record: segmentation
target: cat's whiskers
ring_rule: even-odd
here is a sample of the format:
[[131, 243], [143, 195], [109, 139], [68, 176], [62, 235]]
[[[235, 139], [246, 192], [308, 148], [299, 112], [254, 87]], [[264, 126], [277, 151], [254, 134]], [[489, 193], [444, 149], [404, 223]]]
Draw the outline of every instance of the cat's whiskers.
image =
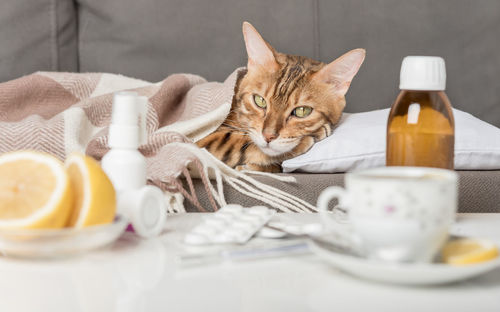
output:
[[[307, 152], [313, 144], [331, 134], [332, 128], [339, 119], [345, 103], [344, 94], [364, 59], [364, 50], [356, 49], [329, 64], [325, 64], [305, 57], [285, 54], [274, 51], [262, 38], [255, 29], [247, 25], [244, 37], [249, 61], [247, 69], [238, 73], [231, 107], [226, 119], [218, 129], [197, 144], [201, 147], [205, 147], [222, 161], [234, 168], [243, 165], [262, 170], [276, 171], [282, 161]], [[266, 64], [265, 68], [254, 64]], [[268, 133], [276, 133], [270, 137]]]
[[287, 143], [293, 142], [299, 140], [299, 138], [281, 138], [280, 140], [282, 141], [280, 142]]
[[224, 122], [220, 125], [223, 126], [230, 128], [234, 130], [236, 130], [242, 132], [238, 134], [244, 135], [248, 135], [248, 130], [240, 127], [235, 126], [231, 124], [229, 124], [225, 122]]

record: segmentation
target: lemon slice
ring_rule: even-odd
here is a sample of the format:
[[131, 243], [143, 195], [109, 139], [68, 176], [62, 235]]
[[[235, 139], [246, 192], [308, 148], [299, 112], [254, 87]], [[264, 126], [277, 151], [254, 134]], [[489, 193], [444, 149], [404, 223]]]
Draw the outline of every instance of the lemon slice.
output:
[[454, 265], [464, 265], [477, 263], [490, 260], [499, 256], [498, 246], [492, 242], [484, 240], [472, 239], [457, 239], [446, 244], [441, 251], [443, 262]]
[[52, 155], [31, 151], [20, 151], [0, 155], [0, 229], [57, 228], [65, 226], [72, 206], [72, 191], [69, 179], [62, 163]]
[[116, 197], [114, 188], [111, 182], [100, 166], [99, 163], [92, 158], [81, 154], [72, 154], [67, 159], [65, 165], [70, 178], [74, 193], [74, 204], [72, 213], [69, 219], [68, 226], [79, 228], [93, 225], [104, 224], [112, 222], [114, 218], [116, 209]]

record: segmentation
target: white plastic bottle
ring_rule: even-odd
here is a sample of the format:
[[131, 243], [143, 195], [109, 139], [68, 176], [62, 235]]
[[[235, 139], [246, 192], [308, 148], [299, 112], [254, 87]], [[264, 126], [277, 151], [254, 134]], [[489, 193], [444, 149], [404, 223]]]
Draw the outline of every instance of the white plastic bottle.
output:
[[114, 95], [112, 111], [112, 120], [109, 128], [108, 145], [111, 149], [103, 158], [101, 163], [104, 170], [107, 174], [112, 182], [117, 192], [127, 190], [138, 189], [146, 185], [146, 162], [145, 158], [138, 150], [139, 146], [146, 143], [147, 137], [145, 124], [147, 108], [145, 101], [145, 97], [140, 97], [134, 92], [119, 92]]
[[159, 188], [146, 185], [146, 159], [138, 150], [139, 146], [147, 143], [146, 123], [147, 107], [147, 97], [139, 96], [134, 92], [119, 92], [114, 95], [111, 124], [109, 129], [108, 144], [110, 151], [102, 158], [101, 165], [113, 184], [117, 193], [117, 208], [118, 213], [128, 218], [137, 234], [143, 237], [157, 236], [163, 229], [166, 219], [166, 213], [165, 200], [162, 192]]

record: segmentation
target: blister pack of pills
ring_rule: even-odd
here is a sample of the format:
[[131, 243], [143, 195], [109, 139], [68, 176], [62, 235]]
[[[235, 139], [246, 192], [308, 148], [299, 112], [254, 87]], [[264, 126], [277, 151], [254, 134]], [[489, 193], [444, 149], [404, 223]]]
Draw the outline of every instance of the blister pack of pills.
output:
[[226, 244], [234, 243], [239, 244], [245, 243], [269, 221], [276, 212], [264, 206], [256, 206], [245, 208], [239, 205], [230, 204], [223, 207], [216, 212], [204, 217], [203, 222], [188, 232], [184, 238], [184, 243], [191, 245]]

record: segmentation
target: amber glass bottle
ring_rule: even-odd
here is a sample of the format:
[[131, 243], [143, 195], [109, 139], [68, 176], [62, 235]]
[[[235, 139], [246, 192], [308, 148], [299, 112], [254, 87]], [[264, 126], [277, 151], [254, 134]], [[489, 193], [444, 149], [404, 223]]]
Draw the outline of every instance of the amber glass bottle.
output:
[[401, 71], [400, 87], [401, 91], [391, 109], [388, 121], [387, 136], [386, 165], [391, 166], [420, 166], [453, 169], [454, 163], [454, 119], [451, 105], [444, 91], [446, 78], [444, 60], [438, 57], [409, 56], [403, 60]]

